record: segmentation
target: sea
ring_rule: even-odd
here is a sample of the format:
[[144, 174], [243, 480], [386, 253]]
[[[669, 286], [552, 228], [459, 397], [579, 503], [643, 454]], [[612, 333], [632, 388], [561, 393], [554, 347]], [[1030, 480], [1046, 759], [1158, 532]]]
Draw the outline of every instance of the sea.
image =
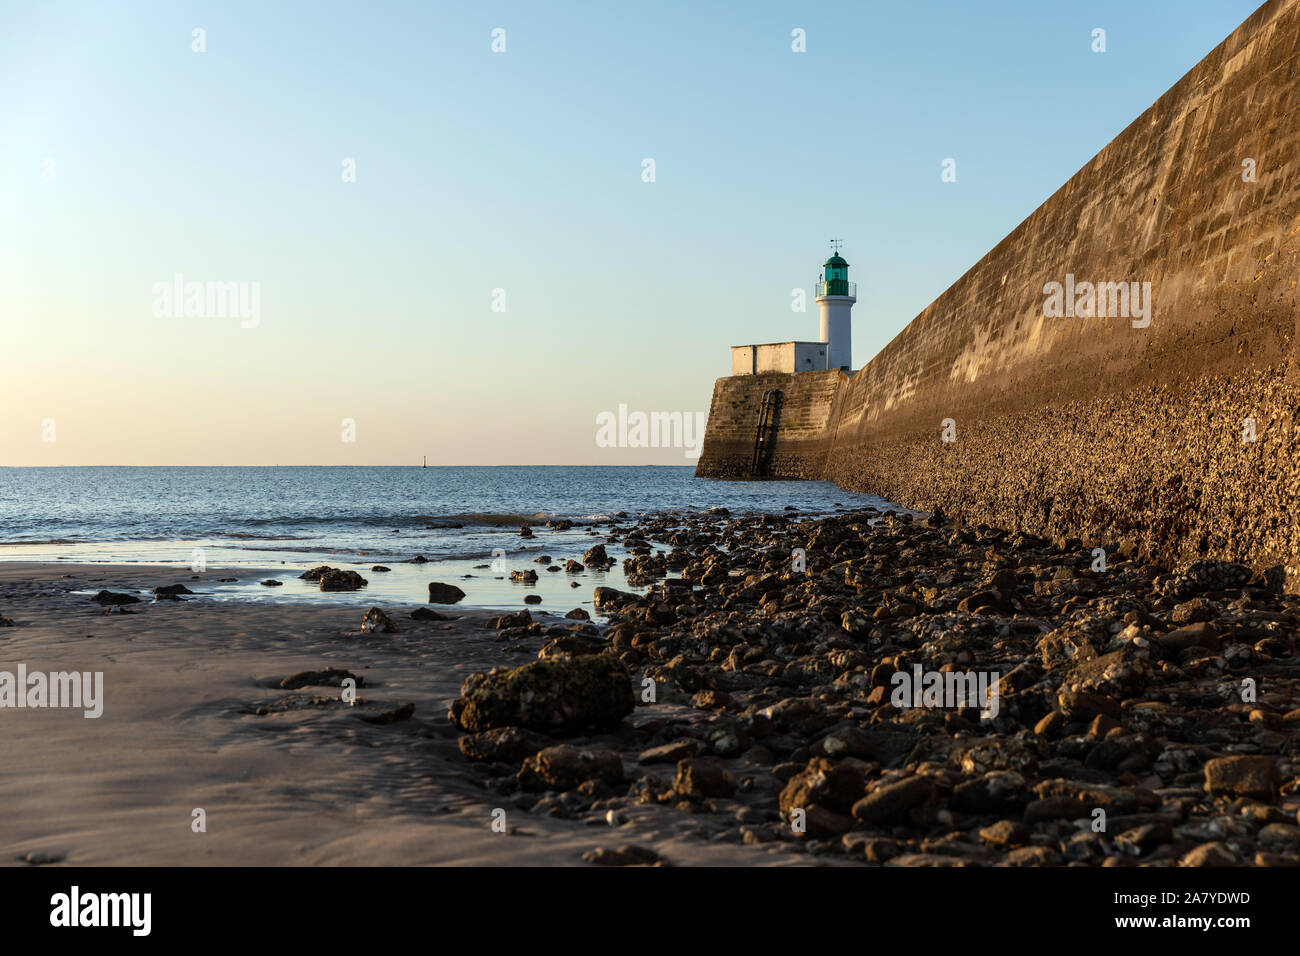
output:
[[[527, 593], [539, 593], [551, 614], [591, 605], [594, 585], [629, 588], [620, 569], [571, 575], [544, 569], [552, 563], [562, 565], [603, 540], [591, 522], [668, 511], [687, 513], [722, 507], [736, 514], [763, 512], [821, 515], [868, 506], [902, 510], [878, 497], [847, 492], [828, 482], [722, 481], [694, 477], [693, 466], [318, 467], [110, 467], [0, 468], [0, 561], [163, 565], [158, 584], [189, 583], [200, 599], [423, 604], [431, 580], [455, 584], [467, 593], [462, 605], [517, 610]], [[324, 592], [297, 575], [320, 564], [359, 571], [369, 584], [357, 592]], [[536, 585], [510, 583], [508, 571], [526, 567], [539, 572]], [[545, 526], [566, 519], [575, 525], [564, 531]], [[610, 557], [624, 556], [620, 548], [609, 548]], [[526, 524], [534, 536], [520, 537]]]

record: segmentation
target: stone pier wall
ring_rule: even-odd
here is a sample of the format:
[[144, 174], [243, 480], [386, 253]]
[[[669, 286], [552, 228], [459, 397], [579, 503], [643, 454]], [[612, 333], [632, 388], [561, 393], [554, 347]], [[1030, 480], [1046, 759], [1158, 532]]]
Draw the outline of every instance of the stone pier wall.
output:
[[719, 378], [715, 383], [705, 440], [697, 467], [697, 476], [743, 479], [749, 475], [763, 394], [767, 389], [780, 389], [782, 398], [770, 478], [821, 479], [830, 445], [832, 403], [839, 390], [849, 379], [843, 372], [833, 370], [801, 373], [768, 373]]

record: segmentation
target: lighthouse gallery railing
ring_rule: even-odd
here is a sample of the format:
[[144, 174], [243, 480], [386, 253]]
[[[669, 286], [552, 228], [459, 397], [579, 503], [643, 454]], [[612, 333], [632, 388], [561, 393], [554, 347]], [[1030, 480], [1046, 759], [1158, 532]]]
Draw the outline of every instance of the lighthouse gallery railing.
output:
[[841, 279], [837, 280], [825, 281], [820, 279], [814, 283], [814, 298], [825, 296], [847, 296], [856, 298], [856, 283]]

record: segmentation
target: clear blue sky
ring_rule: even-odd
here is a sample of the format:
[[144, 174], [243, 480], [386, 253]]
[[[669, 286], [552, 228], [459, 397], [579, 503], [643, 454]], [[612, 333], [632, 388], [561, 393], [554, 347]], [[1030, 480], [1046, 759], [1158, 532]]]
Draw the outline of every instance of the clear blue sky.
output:
[[[860, 366], [1254, 10], [1253, 0], [816, 3], [68, 3], [0, 3], [0, 408], [0, 464], [172, 464], [411, 463], [684, 463], [681, 451], [597, 448], [594, 416], [608, 409], [706, 411], [715, 377], [728, 373], [730, 344], [817, 338], [817, 311], [791, 312], [791, 289], [814, 281], [831, 237], [841, 237], [855, 282], [854, 365]], [[216, 318], [158, 318], [151, 312], [152, 286], [179, 273], [192, 280], [260, 282], [260, 325]], [[957, 183], [939, 181], [943, 158], [957, 159]], [[356, 420], [357, 442], [340, 441], [341, 419]], [[1106, 29], [1107, 53], [1091, 52], [1093, 28]], [[491, 30], [506, 29], [506, 53], [491, 52]], [[807, 53], [791, 52], [793, 28], [806, 30]], [[343, 159], [356, 159], [357, 182], [341, 182]], [[191, 51], [193, 28], [205, 29], [207, 53]], [[656, 182], [642, 182], [643, 158], [656, 160]], [[57, 441], [41, 442], [44, 419], [57, 422]], [[496, 288], [506, 291], [506, 312], [491, 311]], [[55, 182], [42, 182], [45, 160], [54, 159]]]

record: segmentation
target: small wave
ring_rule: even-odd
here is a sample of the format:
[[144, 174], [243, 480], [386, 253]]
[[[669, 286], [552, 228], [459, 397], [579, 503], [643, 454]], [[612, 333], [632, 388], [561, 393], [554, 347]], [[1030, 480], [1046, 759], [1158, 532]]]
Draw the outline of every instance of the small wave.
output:
[[59, 538], [57, 539], [26, 539], [0, 542], [0, 547], [9, 546], [52, 545], [73, 545], [87, 543], [89, 542]]
[[[241, 525], [254, 528], [329, 525], [341, 527], [355, 526], [385, 528], [421, 528], [431, 525], [446, 527], [454, 525], [516, 526], [526, 524], [543, 524], [549, 520], [555, 520], [563, 516], [548, 512], [523, 513], [505, 512], [456, 512], [458, 513], [399, 515], [288, 515], [242, 519]], [[249, 532], [221, 532], [225, 537], [280, 537], [290, 540], [289, 536]]]
[[423, 521], [435, 527], [446, 527], [456, 524], [484, 525], [489, 526], [520, 526], [526, 524], [540, 524], [557, 517], [553, 514], [541, 512], [531, 514], [519, 513], [501, 513], [471, 512], [467, 513], [427, 516], [416, 516], [415, 520]]
[[209, 532], [202, 537], [217, 538], [264, 540], [282, 540], [286, 541], [305, 540], [311, 540], [311, 536], [294, 535], [260, 534], [248, 532]]
[[261, 552], [348, 555], [368, 558], [373, 554], [382, 552], [371, 552], [356, 548], [332, 546], [323, 544], [318, 545], [283, 547], [251, 545], [240, 545], [237, 550]]

